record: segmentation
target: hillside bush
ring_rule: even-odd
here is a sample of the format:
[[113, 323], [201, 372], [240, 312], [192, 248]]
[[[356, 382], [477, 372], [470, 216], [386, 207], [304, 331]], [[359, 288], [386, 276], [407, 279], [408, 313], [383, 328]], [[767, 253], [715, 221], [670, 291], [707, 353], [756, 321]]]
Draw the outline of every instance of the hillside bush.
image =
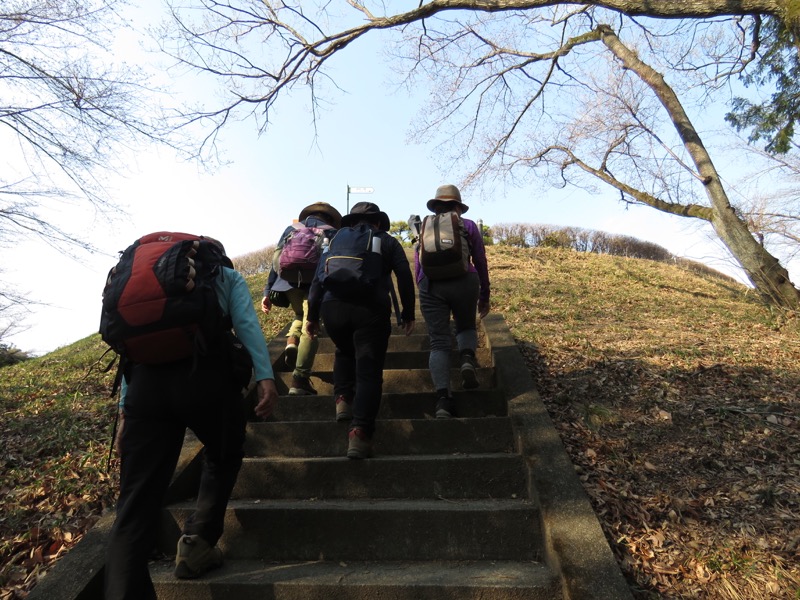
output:
[[656, 244], [631, 237], [573, 227], [561, 227], [538, 224], [514, 223], [502, 223], [491, 226], [491, 235], [496, 244], [521, 248], [553, 248], [572, 249], [576, 251], [661, 261], [670, 261], [675, 258], [668, 250]]
[[271, 267], [272, 259], [276, 245], [271, 245], [262, 249], [254, 251], [232, 259], [235, 268], [244, 276], [256, 275], [262, 273], [268, 273]]
[[0, 367], [16, 364], [29, 359], [28, 354], [10, 344], [6, 344], [0, 343]]

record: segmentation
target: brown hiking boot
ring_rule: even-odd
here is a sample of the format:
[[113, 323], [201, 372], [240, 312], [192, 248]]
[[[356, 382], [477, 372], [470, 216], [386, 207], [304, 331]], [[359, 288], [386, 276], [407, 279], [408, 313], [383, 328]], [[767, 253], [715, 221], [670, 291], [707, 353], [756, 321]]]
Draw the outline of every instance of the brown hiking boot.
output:
[[371, 458], [373, 454], [372, 440], [367, 435], [361, 427], [355, 427], [348, 433], [349, 444], [348, 446], [347, 457], [351, 459], [360, 459]]
[[317, 392], [312, 385], [309, 378], [293, 376], [291, 386], [289, 390], [289, 395], [316, 395]]
[[352, 419], [352, 401], [348, 400], [344, 395], [338, 395], [335, 400], [336, 416], [336, 422], [348, 421]]
[[299, 339], [294, 336], [287, 337], [287, 341], [284, 354], [285, 365], [290, 369], [294, 369], [296, 365], [297, 354], [298, 352]]
[[176, 559], [176, 566], [174, 572], [175, 577], [182, 579], [197, 578], [209, 570], [220, 567], [223, 563], [222, 551], [216, 546], [210, 546], [207, 542], [197, 535], [184, 535], [178, 540]]

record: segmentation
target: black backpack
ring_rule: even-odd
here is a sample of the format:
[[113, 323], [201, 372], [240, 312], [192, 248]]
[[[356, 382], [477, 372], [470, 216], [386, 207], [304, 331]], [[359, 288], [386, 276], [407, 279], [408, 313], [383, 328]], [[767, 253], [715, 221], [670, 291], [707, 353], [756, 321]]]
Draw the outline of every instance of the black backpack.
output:
[[381, 237], [368, 225], [363, 223], [352, 227], [342, 227], [330, 241], [328, 252], [323, 255], [324, 268], [320, 275], [320, 281], [323, 289], [341, 298], [353, 298], [372, 293], [380, 282], [383, 274], [383, 256], [381, 252]]
[[158, 232], [140, 238], [123, 251], [117, 265], [110, 270], [103, 293], [100, 333], [103, 340], [124, 359], [147, 364], [166, 363], [205, 353], [210, 349], [225, 342], [225, 332], [231, 329], [230, 318], [224, 317], [216, 295], [215, 280], [223, 264], [232, 265], [217, 244], [202, 237], [184, 233]]

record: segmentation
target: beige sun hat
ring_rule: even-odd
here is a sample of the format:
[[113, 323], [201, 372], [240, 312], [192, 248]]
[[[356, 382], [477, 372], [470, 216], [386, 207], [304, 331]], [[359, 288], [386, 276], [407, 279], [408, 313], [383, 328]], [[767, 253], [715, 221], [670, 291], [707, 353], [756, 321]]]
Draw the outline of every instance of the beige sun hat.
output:
[[435, 212], [434, 208], [437, 204], [454, 203], [460, 206], [462, 213], [466, 213], [470, 208], [462, 202], [460, 191], [455, 185], [450, 184], [446, 184], [437, 188], [435, 197], [427, 202], [427, 207], [431, 212]]
[[330, 220], [330, 225], [337, 229], [341, 227], [342, 214], [330, 204], [323, 202], [318, 202], [305, 207], [300, 213], [298, 221], [303, 221], [312, 214], [318, 213], [326, 216]]

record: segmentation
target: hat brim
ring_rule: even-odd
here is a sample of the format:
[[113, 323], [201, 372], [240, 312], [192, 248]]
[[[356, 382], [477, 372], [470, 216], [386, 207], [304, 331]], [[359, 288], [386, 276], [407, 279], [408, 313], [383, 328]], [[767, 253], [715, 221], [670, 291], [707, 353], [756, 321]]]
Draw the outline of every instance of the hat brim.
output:
[[379, 218], [379, 230], [388, 232], [390, 229], [390, 221], [388, 216], [385, 212], [381, 211], [377, 213], [370, 213], [368, 214], [364, 213], [348, 214], [343, 216], [341, 220], [341, 227], [349, 227], [363, 219], [368, 219], [377, 215]]
[[470, 208], [465, 204], [456, 200], [444, 200], [435, 198], [428, 201], [426, 206], [430, 212], [435, 212], [435, 206], [438, 204], [454, 204], [458, 205], [461, 209], [462, 214], [467, 212]]
[[304, 208], [299, 215], [299, 220], [304, 221], [309, 216], [315, 213], [320, 213], [329, 217], [331, 221], [332, 226], [337, 229], [341, 227], [342, 221], [342, 215], [332, 206], [326, 203], [315, 203]]

